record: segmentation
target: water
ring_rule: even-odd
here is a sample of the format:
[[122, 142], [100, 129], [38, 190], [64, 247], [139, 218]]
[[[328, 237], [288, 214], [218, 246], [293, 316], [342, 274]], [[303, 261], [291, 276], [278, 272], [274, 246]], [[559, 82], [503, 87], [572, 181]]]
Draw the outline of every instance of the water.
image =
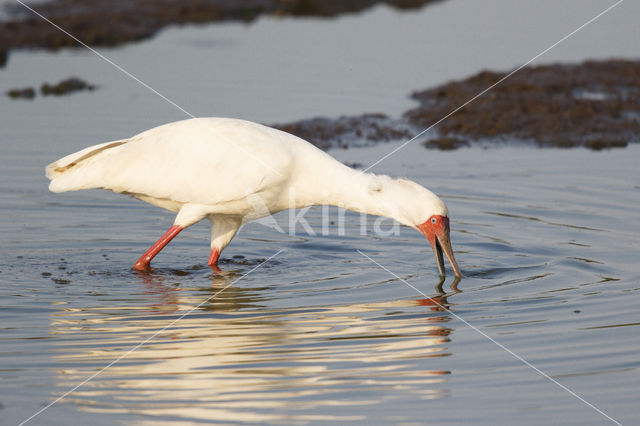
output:
[[[39, 98], [32, 102], [2, 99], [0, 175], [0, 256], [0, 424], [16, 425], [96, 373], [100, 373], [35, 418], [28, 424], [114, 424], [175, 425], [204, 423], [436, 423], [604, 424], [611, 421], [575, 395], [623, 424], [636, 423], [637, 404], [640, 270], [636, 266], [640, 238], [636, 215], [640, 199], [639, 146], [599, 153], [583, 150], [539, 150], [531, 148], [465, 149], [449, 153], [428, 151], [413, 143], [375, 167], [376, 172], [408, 176], [442, 195], [451, 210], [453, 247], [465, 278], [438, 285], [437, 268], [425, 238], [403, 227], [398, 235], [377, 236], [372, 216], [362, 234], [359, 216], [347, 212], [342, 233], [338, 211], [331, 208], [327, 235], [323, 235], [323, 208], [314, 208], [305, 217], [316, 235], [281, 233], [261, 223], [247, 224], [223, 254], [223, 275], [215, 276], [204, 266], [208, 255], [208, 226], [201, 223], [181, 233], [154, 261], [155, 273], [143, 276], [130, 270], [132, 263], [174, 221], [171, 214], [125, 197], [101, 191], [49, 194], [42, 167], [50, 161], [92, 143], [123, 137], [162, 122], [183, 118], [183, 114], [84, 52], [14, 53], [0, 80], [2, 88], [52, 81], [76, 74], [102, 86], [98, 91], [59, 99]], [[425, 71], [424, 81], [391, 79], [388, 88], [376, 85], [378, 73], [365, 73], [359, 90], [344, 95], [344, 72], [305, 82], [299, 68], [233, 84], [224, 72], [220, 82], [172, 61], [152, 74], [150, 62], [162, 52], [184, 55], [184, 65], [193, 62], [194, 51], [238, 56], [237, 62], [224, 62], [221, 68], [239, 69], [257, 46], [249, 42], [288, 29], [291, 41], [304, 28], [321, 33], [347, 29], [355, 23], [372, 32], [384, 16], [400, 21], [452, 15], [470, 4], [453, 0], [411, 15], [382, 9], [333, 21], [262, 20], [254, 26], [224, 25], [169, 30], [156, 40], [107, 51], [110, 55], [197, 113], [239, 115], [259, 121], [290, 120], [318, 113], [335, 115], [385, 109], [389, 114], [404, 108], [406, 92], [431, 85], [436, 77]], [[575, 44], [603, 34], [632, 34], [629, 10], [620, 10]], [[370, 148], [333, 151], [342, 161], [370, 164], [399, 145], [385, 144]], [[207, 46], [183, 41], [208, 39], [211, 33], [226, 35], [228, 42]], [[496, 341], [576, 394], [568, 392], [503, 349]], [[325, 57], [308, 56], [313, 63], [340, 64], [327, 47]], [[495, 54], [493, 69], [522, 59]], [[619, 54], [626, 44], [615, 43], [595, 55]], [[566, 20], [538, 14], [564, 31]], [[286, 232], [289, 216], [285, 211], [275, 218]], [[598, 13], [595, 1], [575, 14]], [[445, 76], [476, 72], [469, 65]], [[268, 50], [261, 50], [266, 66], [273, 67]], [[474, 47], [464, 46], [455, 54], [466, 57]], [[519, 41], [506, 41], [506, 51], [515, 51]], [[361, 98], [367, 86], [371, 97]]]
[[[441, 193], [452, 211], [453, 243], [465, 277], [453, 290], [451, 278], [438, 288], [437, 270], [424, 237], [406, 228], [397, 236], [360, 235], [359, 216], [347, 214], [344, 237], [331, 225], [328, 236], [284, 235], [259, 224], [247, 225], [223, 255], [228, 261], [241, 254], [250, 265], [226, 263], [223, 276], [213, 276], [204, 266], [208, 250], [206, 225], [187, 230], [155, 260], [156, 273], [142, 276], [129, 270], [137, 255], [171, 223], [171, 217], [141, 203], [103, 192], [54, 195], [28, 181], [16, 187], [16, 195], [3, 190], [5, 240], [2, 265], [2, 401], [6, 424], [15, 424], [166, 326], [172, 325], [34, 420], [35, 425], [76, 421], [166, 424], [197, 421], [299, 423], [311, 421], [437, 422], [507, 422], [580, 424], [605, 422], [605, 418], [470, 328], [462, 318], [619, 421], [631, 423], [635, 416], [638, 369], [638, 270], [635, 263], [639, 239], [635, 207], [640, 200], [640, 187], [635, 170], [639, 146], [604, 153], [506, 148], [498, 150], [468, 149], [453, 153], [425, 152], [416, 144], [384, 163], [383, 172], [399, 170]], [[388, 145], [373, 149], [336, 152], [343, 159], [376, 157]], [[428, 296], [422, 295], [355, 251], [359, 249]], [[321, 207], [305, 216], [316, 233], [322, 232]], [[281, 249], [285, 250], [252, 272], [252, 268]], [[179, 315], [200, 306], [174, 324]], [[331, 209], [330, 216], [337, 223], [338, 211]], [[286, 214], [278, 220], [286, 227]]]

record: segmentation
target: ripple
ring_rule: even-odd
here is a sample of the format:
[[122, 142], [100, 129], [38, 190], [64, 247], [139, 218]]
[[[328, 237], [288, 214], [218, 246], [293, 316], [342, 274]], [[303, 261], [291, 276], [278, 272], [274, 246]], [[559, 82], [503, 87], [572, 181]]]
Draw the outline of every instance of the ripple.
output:
[[486, 214], [509, 218], [520, 219], [531, 221], [539, 222], [550, 225], [575, 229], [594, 231], [603, 231], [603, 229], [577, 225], [571, 224], [553, 222], [541, 219], [536, 217], [513, 214], [501, 212], [489, 211], [485, 211]]

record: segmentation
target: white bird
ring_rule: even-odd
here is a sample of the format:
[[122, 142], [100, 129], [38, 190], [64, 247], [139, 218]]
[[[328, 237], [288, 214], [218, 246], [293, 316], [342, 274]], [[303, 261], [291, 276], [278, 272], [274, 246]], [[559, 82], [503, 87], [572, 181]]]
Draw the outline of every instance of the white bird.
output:
[[410, 180], [366, 173], [348, 167], [306, 141], [288, 133], [249, 121], [225, 118], [195, 118], [166, 124], [146, 131], [131, 138], [95, 145], [67, 156], [47, 166], [46, 175], [51, 181], [48, 189], [54, 192], [99, 188], [130, 195], [148, 203], [177, 213], [173, 226], [138, 259], [133, 268], [140, 271], [149, 270], [151, 260], [183, 229], [207, 217], [211, 222], [211, 251], [208, 263], [216, 272], [220, 253], [227, 246], [243, 223], [287, 209], [318, 205], [332, 205], [359, 212], [391, 218], [424, 234], [432, 246], [441, 277], [445, 275], [442, 251], [446, 255], [457, 277], [461, 275], [451, 248], [449, 221], [447, 207], [434, 193]]

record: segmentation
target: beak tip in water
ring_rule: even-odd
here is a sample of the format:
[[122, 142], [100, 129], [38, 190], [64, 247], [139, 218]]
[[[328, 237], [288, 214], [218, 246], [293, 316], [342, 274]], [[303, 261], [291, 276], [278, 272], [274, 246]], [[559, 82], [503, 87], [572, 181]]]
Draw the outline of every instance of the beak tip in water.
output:
[[417, 229], [425, 235], [432, 247], [437, 264], [439, 272], [441, 278], [446, 276], [445, 270], [444, 259], [446, 255], [456, 277], [461, 278], [462, 276], [454, 256], [450, 240], [449, 219], [445, 216], [434, 215], [428, 220], [417, 226]]

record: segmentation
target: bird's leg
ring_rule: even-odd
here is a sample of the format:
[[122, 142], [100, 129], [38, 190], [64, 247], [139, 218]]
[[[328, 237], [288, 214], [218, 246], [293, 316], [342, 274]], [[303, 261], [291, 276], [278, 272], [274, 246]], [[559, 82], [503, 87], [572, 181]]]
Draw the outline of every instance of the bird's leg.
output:
[[178, 225], [173, 225], [166, 233], [143, 254], [134, 265], [133, 268], [138, 271], [144, 271], [150, 269], [150, 261], [184, 228]]
[[220, 272], [218, 265], [219, 258], [221, 253], [231, 240], [241, 226], [242, 222], [241, 218], [218, 215], [210, 215], [209, 218], [212, 224], [211, 233], [211, 251], [208, 264], [214, 272]]
[[217, 248], [213, 248], [211, 251], [208, 263], [209, 267], [213, 270], [218, 273], [221, 272], [221, 271], [217, 264], [219, 259], [220, 253], [220, 252]]

